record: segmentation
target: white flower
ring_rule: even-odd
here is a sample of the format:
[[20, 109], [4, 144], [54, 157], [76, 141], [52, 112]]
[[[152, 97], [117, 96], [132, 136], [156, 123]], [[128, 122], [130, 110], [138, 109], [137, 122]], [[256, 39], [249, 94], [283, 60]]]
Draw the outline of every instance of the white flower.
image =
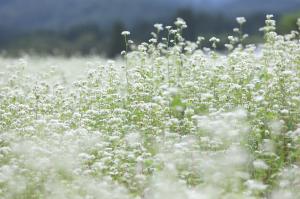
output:
[[157, 39], [152, 38], [148, 41], [151, 43], [157, 43]]
[[161, 24], [154, 24], [154, 26], [158, 31], [162, 31], [163, 29], [163, 25]]
[[181, 18], [177, 18], [174, 24], [178, 27], [183, 28], [187, 28], [186, 22]]
[[128, 31], [124, 31], [120, 34], [123, 36], [127, 36], [130, 35], [130, 32]]
[[177, 32], [177, 30], [170, 30], [170, 34], [176, 34]]
[[245, 183], [246, 186], [251, 190], [255, 190], [262, 191], [266, 189], [267, 187], [267, 185], [266, 185], [261, 182], [254, 180], [247, 180]]
[[279, 111], [283, 114], [288, 114], [289, 112], [289, 110], [285, 109], [283, 109]]
[[272, 14], [267, 14], [266, 17], [267, 19], [271, 19], [275, 16]]
[[220, 42], [220, 39], [216, 38], [217, 37], [213, 37], [208, 40], [213, 43], [217, 43]]
[[139, 143], [140, 141], [140, 137], [139, 133], [130, 133], [126, 135], [125, 138], [125, 139], [128, 144], [128, 145], [133, 146]]
[[234, 28], [233, 31], [235, 32], [239, 32], [240, 31], [239, 28]]
[[266, 170], [270, 167], [262, 160], [255, 160], [253, 163], [254, 168], [259, 169]]
[[248, 34], [244, 34], [243, 37], [243, 39], [245, 39], [249, 37], [249, 35]]
[[237, 17], [236, 20], [238, 23], [239, 24], [241, 25], [245, 23], [246, 21], [247, 20], [243, 17]]

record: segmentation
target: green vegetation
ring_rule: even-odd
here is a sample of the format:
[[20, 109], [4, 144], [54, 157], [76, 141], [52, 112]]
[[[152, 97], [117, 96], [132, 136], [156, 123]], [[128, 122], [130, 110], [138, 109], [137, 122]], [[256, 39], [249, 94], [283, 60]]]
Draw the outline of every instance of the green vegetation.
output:
[[[228, 38], [227, 51], [221, 54], [216, 50], [220, 43], [219, 38], [213, 37], [208, 40], [211, 46], [203, 48], [204, 38], [198, 37], [196, 42], [187, 41], [182, 34], [187, 27], [186, 22], [178, 17], [173, 27], [155, 23], [156, 30], [149, 41], [137, 45], [130, 40], [131, 34], [127, 30], [119, 34], [125, 42], [125, 47], [122, 53], [123, 59], [101, 63], [90, 58], [88, 71], [85, 76], [69, 85], [61, 71], [53, 67], [37, 72], [30, 72], [31, 65], [26, 62], [26, 57], [7, 66], [0, 74], [0, 198], [7, 199], [19, 198], [30, 199], [60, 198], [143, 199], [162, 199], [166, 198], [183, 199], [249, 199], [268, 198], [272, 199], [285, 198], [289, 199], [300, 198], [300, 50], [299, 35], [297, 30], [284, 36], [276, 33], [275, 21], [272, 15], [267, 15], [263, 29], [264, 41], [258, 49], [254, 44], [247, 45], [244, 41], [247, 36], [242, 29], [247, 23], [244, 17], [237, 18], [238, 26]], [[43, 65], [52, 65], [46, 59]], [[3, 57], [0, 64], [6, 62]]]
[[[108, 28], [102, 28], [95, 24], [85, 24], [72, 27], [65, 30], [55, 31], [46, 30], [23, 33], [19, 33], [18, 29], [14, 30], [13, 29], [4, 31], [0, 29], [0, 51], [7, 56], [22, 56], [23, 54], [54, 55], [64, 56], [81, 55], [85, 56], [93, 54], [106, 56], [112, 58], [119, 54], [124, 47], [122, 42], [122, 38], [119, 33], [126, 28], [122, 21], [117, 21]], [[199, 35], [208, 38], [216, 36], [222, 40], [219, 46], [217, 50], [224, 50], [223, 44], [227, 43], [228, 32], [231, 32], [234, 27], [233, 19], [227, 17], [222, 15], [218, 15], [201, 12], [199, 13], [195, 12], [190, 9], [179, 9], [175, 15], [168, 20], [166, 19], [161, 22], [169, 24], [178, 17], [183, 18], [189, 25], [189, 29], [183, 30], [183, 36], [188, 40], [195, 41]], [[258, 43], [262, 42], [262, 34], [257, 34], [257, 29], [263, 26], [264, 14], [253, 14], [247, 17], [247, 23], [242, 30], [252, 36], [245, 41], [247, 43]], [[148, 40], [151, 36], [149, 32], [153, 31], [152, 22], [141, 21], [131, 28], [130, 28], [136, 42], [140, 42]], [[296, 28], [296, 20], [299, 13], [276, 16], [280, 20], [278, 28], [280, 33], [287, 33]], [[204, 40], [203, 46], [209, 46], [208, 40]]]
[[292, 30], [297, 30], [297, 19], [300, 18], [300, 10], [299, 12], [295, 12], [288, 14], [285, 15], [280, 19], [279, 24], [279, 31], [282, 33], [287, 33], [291, 31]]

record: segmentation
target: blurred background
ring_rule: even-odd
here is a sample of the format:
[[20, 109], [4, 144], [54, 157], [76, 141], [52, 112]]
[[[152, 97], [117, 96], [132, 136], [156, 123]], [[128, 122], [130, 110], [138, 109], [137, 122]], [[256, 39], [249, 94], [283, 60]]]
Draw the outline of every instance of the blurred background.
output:
[[162, 23], [170, 26], [178, 16], [187, 21], [188, 28], [184, 33], [187, 40], [194, 40], [199, 36], [209, 37], [216, 36], [225, 42], [228, 35], [232, 34], [232, 30], [236, 25], [235, 17], [245, 16], [247, 20], [243, 31], [249, 34], [248, 42], [261, 42], [261, 34], [258, 29], [263, 26], [266, 14], [274, 14], [277, 21], [278, 32], [285, 33], [297, 28], [296, 21], [300, 14], [300, 0], [25, 0], [0, 0], [0, 53], [4, 56], [20, 56], [24, 54], [55, 55], [65, 56], [98, 54], [109, 57], [119, 55], [120, 51], [124, 49], [121, 31], [128, 30], [132, 33], [130, 37], [136, 42], [146, 41], [151, 37], [150, 32], [154, 30], [153, 23]]

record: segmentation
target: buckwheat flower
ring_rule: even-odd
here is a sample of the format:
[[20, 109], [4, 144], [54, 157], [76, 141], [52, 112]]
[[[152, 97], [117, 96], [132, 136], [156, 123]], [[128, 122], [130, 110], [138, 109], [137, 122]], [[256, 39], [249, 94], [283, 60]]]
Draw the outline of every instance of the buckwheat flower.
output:
[[249, 37], [249, 35], [248, 34], [244, 34], [243, 37], [243, 39], [245, 39]]
[[289, 112], [289, 110], [285, 109], [283, 109], [279, 111], [283, 114], [288, 114]]
[[153, 32], [151, 32], [151, 34], [153, 38], [157, 38], [157, 34]]
[[143, 45], [138, 45], [138, 50], [142, 52], [144, 52], [148, 49]]
[[266, 17], [267, 19], [271, 19], [275, 16], [272, 14], [267, 14]]
[[210, 52], [212, 50], [210, 48], [206, 47], [203, 48], [204, 52]]
[[217, 37], [213, 37], [209, 39], [210, 40], [208, 41], [212, 43], [212, 47], [215, 49], [217, 46], [216, 44], [220, 42], [220, 39], [216, 38]]
[[128, 31], [124, 31], [120, 34], [123, 36], [127, 36], [130, 35], [130, 32]]
[[151, 43], [157, 43], [157, 39], [156, 39], [153, 38], [148, 41]]
[[266, 21], [266, 25], [271, 26], [275, 26], [276, 25], [276, 21], [274, 20], [269, 19], [267, 20]]
[[256, 102], [260, 102], [264, 100], [264, 96], [258, 95], [259, 96], [255, 96], [254, 99]]
[[237, 23], [241, 25], [245, 23], [246, 21], [247, 20], [243, 17], [237, 17], [236, 19]]
[[204, 37], [200, 36], [198, 36], [197, 39], [196, 43], [199, 45], [203, 42], [202, 41], [206, 40], [205, 39]]
[[178, 90], [178, 88], [172, 87], [170, 88], [168, 88], [168, 94], [172, 96], [175, 96], [177, 94]]
[[228, 36], [228, 40], [233, 43], [236, 42], [236, 38], [233, 36]]
[[187, 28], [186, 22], [181, 18], [177, 18], [174, 24], [178, 27], [183, 28]]
[[245, 183], [246, 186], [251, 190], [256, 190], [261, 191], [265, 190], [268, 186], [264, 184], [261, 182], [254, 180], [247, 180]]
[[217, 37], [213, 37], [208, 40], [211, 42], [216, 43], [220, 42], [220, 39], [216, 38]]
[[161, 24], [154, 24], [154, 26], [157, 30], [159, 32], [163, 30], [163, 25]]
[[113, 60], [108, 60], [107, 63], [108, 65], [112, 65], [116, 62]]
[[150, 46], [149, 45], [148, 43], [144, 42], [143, 42], [140, 44], [146, 47]]
[[231, 44], [226, 43], [226, 44], [223, 45], [230, 51], [233, 50], [234, 46]]
[[253, 163], [254, 168], [259, 169], [266, 170], [270, 167], [262, 160], [255, 160]]
[[239, 32], [240, 31], [239, 28], [235, 28], [234, 27], [233, 32]]
[[170, 34], [176, 34], [177, 32], [177, 30], [170, 30]]
[[125, 138], [125, 139], [129, 146], [134, 146], [140, 142], [140, 134], [138, 133], [130, 133], [126, 135]]
[[188, 108], [184, 110], [185, 115], [189, 116], [193, 116], [194, 114], [194, 110], [192, 108]]

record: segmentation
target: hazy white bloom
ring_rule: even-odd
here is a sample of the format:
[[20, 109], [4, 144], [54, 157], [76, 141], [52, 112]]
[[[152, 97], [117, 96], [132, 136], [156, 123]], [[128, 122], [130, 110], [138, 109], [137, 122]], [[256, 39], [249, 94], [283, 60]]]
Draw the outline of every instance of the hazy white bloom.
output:
[[183, 28], [187, 28], [186, 22], [181, 18], [177, 18], [174, 24], [178, 27]]
[[251, 190], [252, 190], [256, 191], [254, 190], [262, 191], [266, 189], [267, 187], [267, 185], [266, 185], [261, 182], [254, 180], [247, 180], [245, 183], [247, 187]]
[[231, 44], [226, 44], [224, 45], [229, 51], [233, 50], [234, 46]]
[[282, 198], [287, 199], [295, 199], [296, 197], [291, 191], [285, 190], [280, 190], [278, 191], [274, 191], [272, 194], [271, 199], [284, 199]]
[[265, 170], [269, 168], [269, 166], [262, 160], [255, 160], [253, 163], [254, 168], [258, 169], [262, 169]]
[[154, 24], [154, 26], [158, 31], [162, 31], [163, 29], [163, 24]]
[[282, 109], [280, 112], [283, 114], [288, 114], [289, 112], [290, 111], [286, 109]]
[[280, 134], [282, 129], [284, 125], [284, 121], [282, 120], [278, 120], [280, 121], [270, 121], [268, 124], [269, 128], [271, 129], [272, 133], [280, 135], [278, 134]]
[[234, 28], [233, 31], [235, 32], [239, 32], [241, 30], [238, 28]]
[[157, 39], [153, 38], [152, 38], [148, 40], [150, 41], [148, 42], [153, 43], [157, 43]]
[[275, 16], [272, 14], [267, 14], [266, 17], [267, 19], [271, 19]]
[[244, 39], [248, 38], [250, 36], [247, 34], [245, 34], [241, 37]]
[[216, 42], [216, 43], [220, 42], [220, 39], [219, 39], [215, 37], [212, 37], [208, 40], [211, 42]]
[[236, 20], [238, 23], [239, 24], [241, 25], [245, 23], [246, 21], [247, 20], [243, 17], [237, 17]]
[[172, 29], [171, 31], [170, 29], [170, 34], [176, 34], [177, 32], [177, 30]]
[[122, 31], [121, 35], [126, 36], [130, 35], [130, 32], [128, 31]]
[[133, 146], [139, 143], [140, 141], [140, 135], [137, 133], [128, 133], [130, 134], [126, 135], [125, 139], [130, 146]]

